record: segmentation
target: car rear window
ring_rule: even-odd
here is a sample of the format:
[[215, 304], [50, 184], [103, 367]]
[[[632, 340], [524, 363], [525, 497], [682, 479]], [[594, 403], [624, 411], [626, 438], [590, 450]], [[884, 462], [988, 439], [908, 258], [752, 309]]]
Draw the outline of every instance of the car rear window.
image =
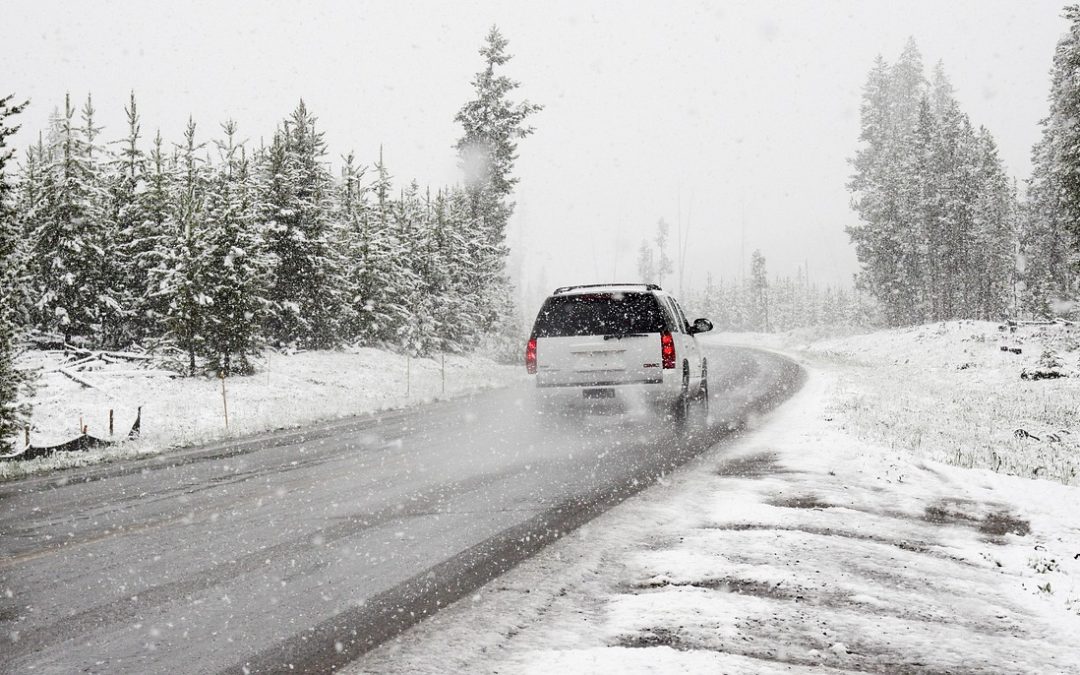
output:
[[542, 307], [535, 323], [533, 334], [537, 337], [560, 337], [590, 335], [623, 335], [635, 333], [658, 333], [666, 330], [666, 320], [654, 295], [643, 293], [599, 293], [549, 297]]

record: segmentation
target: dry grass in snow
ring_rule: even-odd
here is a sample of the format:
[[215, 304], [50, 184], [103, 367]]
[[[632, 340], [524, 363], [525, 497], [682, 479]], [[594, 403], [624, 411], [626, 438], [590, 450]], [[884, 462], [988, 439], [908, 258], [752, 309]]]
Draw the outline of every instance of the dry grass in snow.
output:
[[[1017, 476], [1046, 478], [1072, 485], [1080, 484], [1080, 327], [1062, 325], [1018, 327], [1015, 331], [999, 330], [999, 323], [959, 321], [828, 339], [806, 332], [767, 336], [730, 334], [721, 337], [726, 341], [769, 346], [838, 372], [839, 392], [829, 411], [843, 428], [866, 440], [958, 466], [985, 468]], [[1059, 362], [1062, 379], [1022, 379], [1022, 373], [1037, 371], [1046, 356]]]

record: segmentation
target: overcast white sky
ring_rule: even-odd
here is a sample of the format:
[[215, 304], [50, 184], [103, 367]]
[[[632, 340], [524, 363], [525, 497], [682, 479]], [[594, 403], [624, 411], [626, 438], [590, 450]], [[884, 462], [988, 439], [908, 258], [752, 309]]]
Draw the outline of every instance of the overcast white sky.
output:
[[437, 186], [460, 181], [452, 145], [459, 132], [451, 118], [470, 94], [470, 79], [481, 64], [476, 51], [492, 23], [510, 40], [509, 74], [522, 82], [520, 94], [547, 107], [533, 121], [538, 131], [520, 145], [518, 209], [510, 240], [533, 284], [544, 270], [544, 288], [572, 282], [634, 280], [636, 249], [661, 216], [690, 232], [686, 287], [703, 284], [706, 269], [718, 277], [735, 278], [754, 247], [763, 249], [771, 273], [791, 274], [804, 263], [819, 283], [846, 283], [857, 266], [843, 229], [853, 219], [845, 186], [858, 132], [859, 93], [876, 54], [895, 60], [909, 35], [916, 38], [928, 66], [943, 59], [964, 110], [994, 133], [1011, 173], [1022, 181], [1030, 170], [1028, 154], [1045, 111], [1052, 53], [1065, 24], [1059, 17], [1064, 2], [1031, 1], [805, 2], [318, 2], [66, 2], [4, 0], [0, 13], [1, 91], [33, 100], [15, 144], [29, 144], [68, 90], [80, 103], [90, 91], [110, 137], [123, 134], [123, 106], [131, 89], [136, 91], [148, 136], [159, 126], [165, 139], [178, 141], [189, 113], [209, 138], [231, 116], [256, 144], [303, 98], [321, 120], [334, 159], [351, 149], [365, 162], [374, 161], [381, 143], [395, 178]]

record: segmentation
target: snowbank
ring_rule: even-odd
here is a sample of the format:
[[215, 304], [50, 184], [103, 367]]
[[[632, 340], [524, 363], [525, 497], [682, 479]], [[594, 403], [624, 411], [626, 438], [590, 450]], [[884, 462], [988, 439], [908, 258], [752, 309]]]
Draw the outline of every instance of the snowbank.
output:
[[316, 351], [293, 354], [270, 353], [258, 362], [256, 375], [228, 378], [225, 383], [229, 425], [226, 429], [221, 381], [213, 378], [171, 378], [161, 371], [137, 371], [128, 363], [111, 364], [77, 374], [93, 387], [84, 387], [56, 370], [63, 356], [56, 352], [31, 352], [21, 364], [42, 369], [34, 400], [31, 441], [35, 445], [50, 445], [76, 437], [82, 424], [90, 435], [108, 439], [109, 409], [114, 411], [114, 438], [124, 438], [142, 407], [141, 440], [113, 448], [75, 453], [22, 462], [0, 462], [0, 480], [30, 473], [149, 453], [259, 432], [411, 405], [489, 387], [509, 384], [524, 377], [523, 368], [500, 365], [482, 356], [445, 356], [445, 378], [441, 359], [409, 359], [386, 351], [365, 348], [352, 351]]

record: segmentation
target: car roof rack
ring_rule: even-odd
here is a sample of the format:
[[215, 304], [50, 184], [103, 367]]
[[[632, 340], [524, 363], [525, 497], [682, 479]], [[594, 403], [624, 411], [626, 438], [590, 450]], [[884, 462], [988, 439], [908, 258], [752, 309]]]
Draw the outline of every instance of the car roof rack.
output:
[[651, 291], [662, 291], [661, 287], [657, 284], [648, 283], [644, 284], [640, 283], [606, 283], [602, 284], [593, 284], [566, 286], [555, 289], [554, 294], [558, 294], [567, 292], [571, 290], [594, 288], [619, 287], [641, 287]]

